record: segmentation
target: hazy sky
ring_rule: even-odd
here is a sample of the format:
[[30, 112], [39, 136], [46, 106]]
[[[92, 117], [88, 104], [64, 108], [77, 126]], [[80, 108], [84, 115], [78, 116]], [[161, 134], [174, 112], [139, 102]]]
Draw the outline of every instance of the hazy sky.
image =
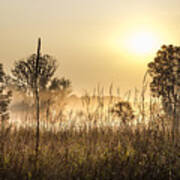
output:
[[[36, 51], [36, 45], [38, 36], [42, 38], [42, 51], [55, 57], [58, 61], [60, 65], [57, 74], [71, 79], [73, 88], [77, 92], [83, 92], [84, 89], [91, 91], [99, 83], [107, 88], [111, 82], [124, 91], [141, 85], [143, 75], [147, 68], [147, 64], [155, 55], [155, 51], [159, 48], [161, 44], [167, 44], [172, 43], [176, 45], [180, 45], [180, 0], [87, 0], [0, 0], [0, 62], [4, 63], [6, 70], [10, 69], [15, 61], [28, 56]], [[135, 32], [151, 32], [157, 41], [157, 48], [147, 54], [137, 54], [127, 47], [126, 41]]]

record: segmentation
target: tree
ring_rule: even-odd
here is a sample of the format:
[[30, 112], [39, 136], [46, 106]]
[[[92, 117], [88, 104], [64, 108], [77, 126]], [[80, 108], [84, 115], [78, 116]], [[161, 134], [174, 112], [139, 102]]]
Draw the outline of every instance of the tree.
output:
[[[36, 144], [35, 148], [36, 160], [37, 163], [38, 159], [39, 149], [40, 131], [40, 111], [41, 105], [48, 101], [48, 109], [50, 104], [54, 102], [53, 97], [53, 96], [65, 91], [66, 91], [67, 93], [71, 86], [71, 82], [70, 81], [63, 78], [60, 79], [56, 77], [54, 77], [55, 72], [57, 69], [57, 61], [51, 56], [47, 55], [43, 55], [40, 53], [41, 47], [41, 39], [39, 39], [38, 42], [37, 54], [33, 54], [29, 57], [27, 59], [21, 60], [16, 62], [14, 68], [10, 71], [12, 72], [12, 76], [8, 78], [8, 82], [9, 86], [14, 86], [18, 90], [29, 95], [32, 95], [34, 99], [34, 105], [36, 112]], [[42, 98], [45, 93], [46, 95], [45, 99]], [[52, 94], [48, 97], [47, 94]]]
[[131, 121], [135, 118], [133, 110], [130, 103], [126, 101], [119, 101], [121, 102], [116, 103], [112, 109], [112, 113], [114, 114], [121, 119], [122, 123], [126, 125], [130, 122], [133, 122]]
[[4, 123], [6, 119], [7, 121], [9, 118], [8, 106], [9, 106], [11, 95], [11, 91], [7, 90], [6, 85], [6, 76], [3, 69], [3, 65], [1, 63], [0, 66], [0, 116], [2, 131], [4, 127]]
[[9, 119], [9, 115], [8, 108], [11, 98], [11, 91], [7, 90], [6, 81], [6, 76], [3, 69], [3, 65], [1, 63], [0, 65], [0, 118], [1, 126], [0, 141], [1, 141], [0, 145], [0, 149], [1, 153], [0, 156], [1, 156], [0, 158], [4, 158], [4, 150], [5, 136], [9, 130], [9, 128], [4, 128], [7, 127], [5, 123]]
[[158, 51], [156, 56], [153, 62], [148, 63], [148, 72], [152, 78], [152, 80], [150, 84], [150, 89], [154, 97], [160, 97], [164, 108], [164, 110], [168, 115], [173, 116], [173, 124], [172, 128], [173, 136], [174, 136], [179, 133], [180, 110], [180, 47], [169, 45], [170, 46], [163, 45], [159, 51]]
[[[37, 85], [41, 102], [41, 105], [46, 104], [47, 98], [49, 102], [49, 97], [53, 98], [52, 97], [55, 90], [58, 93], [64, 92], [69, 93], [71, 92], [71, 83], [68, 79], [62, 78], [54, 77], [56, 71], [58, 67], [57, 62], [58, 61], [51, 56], [46, 54], [42, 56], [40, 53], [38, 67], [37, 71], [38, 73], [37, 81]], [[35, 86], [36, 68], [36, 64], [37, 54], [32, 54], [32, 55], [25, 59], [17, 61], [14, 66], [12, 70], [11, 69], [12, 75], [10, 79], [9, 77], [9, 84], [16, 88], [18, 90], [29, 95], [35, 96], [34, 90]], [[45, 99], [41, 98], [41, 97], [45, 96], [42, 94], [47, 94], [47, 93], [52, 95], [50, 95], [45, 97]]]
[[[30, 92], [34, 89], [35, 85], [35, 81], [34, 81], [36, 74], [36, 62], [37, 56], [36, 54], [32, 54], [31, 56], [26, 59], [15, 62], [15, 65], [11, 72], [12, 72], [12, 79], [17, 88], [22, 90], [25, 92]], [[37, 81], [38, 87], [40, 91], [47, 88], [47, 87], [51, 81], [57, 68], [57, 64], [55, 59], [51, 56], [47, 55], [40, 55], [39, 59], [39, 63], [37, 71], [38, 73], [38, 77]]]

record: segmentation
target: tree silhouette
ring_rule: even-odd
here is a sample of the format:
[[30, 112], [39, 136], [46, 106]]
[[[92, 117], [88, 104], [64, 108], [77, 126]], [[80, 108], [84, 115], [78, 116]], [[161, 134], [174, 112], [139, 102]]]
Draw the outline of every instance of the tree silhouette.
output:
[[7, 133], [9, 129], [6, 125], [6, 121], [9, 119], [9, 115], [8, 108], [11, 98], [11, 91], [7, 90], [6, 81], [6, 76], [3, 69], [3, 65], [1, 64], [0, 64], [0, 121], [1, 125], [0, 138], [0, 159], [3, 158], [4, 160], [4, 147], [6, 140], [4, 139], [7, 134]]
[[116, 103], [112, 109], [112, 111], [111, 112], [121, 119], [121, 120], [123, 124], [127, 124], [133, 120], [135, 116], [134, 117], [134, 113], [130, 103], [125, 101], [121, 101], [117, 103]]
[[61, 91], [68, 89], [71, 85], [71, 84], [70, 80], [66, 80], [63, 76], [61, 79], [56, 78], [52, 79], [51, 83], [49, 87], [49, 90], [63, 90]]
[[6, 87], [6, 76], [3, 69], [3, 65], [1, 63], [0, 65], [0, 112], [1, 126], [2, 130], [4, 128], [4, 124], [5, 120], [9, 119], [8, 106], [10, 102], [11, 95], [11, 91], [7, 90]]
[[173, 115], [174, 116], [173, 125], [173, 133], [174, 133], [178, 134], [179, 130], [180, 108], [180, 57], [180, 47], [169, 45], [170, 46], [163, 45], [159, 51], [158, 51], [156, 56], [153, 62], [148, 63], [148, 71], [151, 77], [152, 77], [152, 81], [150, 84], [150, 89], [154, 97], [160, 97], [162, 101], [163, 106], [166, 113], [172, 116]]
[[[35, 85], [36, 69], [36, 62], [37, 56], [36, 54], [32, 54], [31, 56], [26, 59], [22, 60], [16, 62], [14, 67], [11, 72], [12, 72], [12, 79], [17, 88], [23, 90], [24, 92], [31, 91], [34, 89]], [[37, 71], [38, 72], [38, 76], [37, 83], [39, 90], [41, 90], [46, 89], [49, 83], [52, 79], [57, 68], [57, 64], [55, 59], [51, 56], [47, 55], [40, 55], [39, 59], [39, 63]]]
[[[53, 101], [48, 99], [53, 97], [54, 91], [56, 91], [56, 95], [58, 93], [67, 92], [63, 94], [69, 94], [71, 91], [71, 83], [68, 79], [55, 77], [55, 73], [58, 67], [57, 62], [58, 61], [51, 56], [46, 54], [44, 55], [39, 54], [39, 61], [37, 71], [36, 68], [36, 64], [37, 54], [32, 54], [32, 55], [25, 59], [15, 62], [15, 64], [11, 71], [12, 72], [12, 76], [8, 79], [9, 87], [10, 85], [12, 86], [16, 89], [28, 95], [32, 95], [35, 96], [34, 90], [36, 83], [37, 85], [41, 102], [41, 105], [46, 104], [47, 100], [52, 102]], [[36, 81], [36, 70], [38, 74]], [[44, 94], [46, 94], [46, 97], [44, 97]]]

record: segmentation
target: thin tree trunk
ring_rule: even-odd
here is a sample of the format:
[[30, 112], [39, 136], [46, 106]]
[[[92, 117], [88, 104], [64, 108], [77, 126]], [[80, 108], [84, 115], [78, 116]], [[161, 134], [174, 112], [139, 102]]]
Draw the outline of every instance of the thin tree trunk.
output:
[[178, 110], [179, 106], [179, 103], [177, 98], [177, 94], [176, 93], [175, 95], [173, 90], [174, 104], [173, 119], [173, 132], [174, 130], [173, 135], [173, 139], [174, 143], [177, 143], [177, 141], [179, 137], [179, 113], [178, 115], [179, 111], [179, 108]]
[[176, 108], [174, 104], [173, 109], [173, 118], [172, 131], [172, 135], [173, 143], [175, 143], [176, 139]]
[[180, 124], [180, 106], [178, 104], [177, 111], [177, 115], [176, 113], [177, 119], [177, 127], [178, 131], [177, 129], [178, 133], [178, 137], [179, 139], [180, 130], [180, 126], [179, 128]]
[[39, 119], [40, 119], [40, 115], [39, 100], [39, 94], [38, 79], [39, 62], [40, 56], [41, 43], [41, 39], [39, 37], [38, 41], [37, 56], [36, 62], [35, 81], [35, 96], [36, 112], [36, 124], [37, 122], [36, 127], [36, 145], [35, 149], [36, 157], [36, 163], [38, 160], [39, 150], [39, 146], [40, 132], [39, 128], [40, 124]]
[[176, 105], [176, 111], [174, 117], [175, 115], [175, 128], [176, 140], [180, 139], [179, 138], [179, 124], [180, 116], [179, 112], [180, 114], [179, 107], [180, 106]]

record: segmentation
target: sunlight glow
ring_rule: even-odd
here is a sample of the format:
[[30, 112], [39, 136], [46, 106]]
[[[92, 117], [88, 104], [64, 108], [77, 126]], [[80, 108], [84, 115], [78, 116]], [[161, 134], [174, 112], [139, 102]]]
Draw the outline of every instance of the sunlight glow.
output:
[[155, 47], [156, 49], [157, 45], [157, 40], [155, 36], [151, 33], [147, 32], [139, 32], [137, 33], [136, 33], [129, 37], [127, 44], [129, 49], [130, 50], [137, 54], [139, 54], [139, 55], [152, 53]]
[[110, 39], [109, 41], [110, 47], [114, 53], [118, 54], [124, 58], [124, 59], [128, 59], [132, 62], [131, 60], [134, 59], [140, 60], [140, 62], [145, 62], [141, 60], [146, 60], [148, 57], [151, 58], [154, 56], [157, 51], [164, 43], [169, 42], [168, 35], [165, 36], [159, 29], [155, 28], [155, 24], [154, 27], [152, 24], [152, 27], [148, 27], [144, 26], [145, 27], [128, 26], [122, 30], [118, 29]]

